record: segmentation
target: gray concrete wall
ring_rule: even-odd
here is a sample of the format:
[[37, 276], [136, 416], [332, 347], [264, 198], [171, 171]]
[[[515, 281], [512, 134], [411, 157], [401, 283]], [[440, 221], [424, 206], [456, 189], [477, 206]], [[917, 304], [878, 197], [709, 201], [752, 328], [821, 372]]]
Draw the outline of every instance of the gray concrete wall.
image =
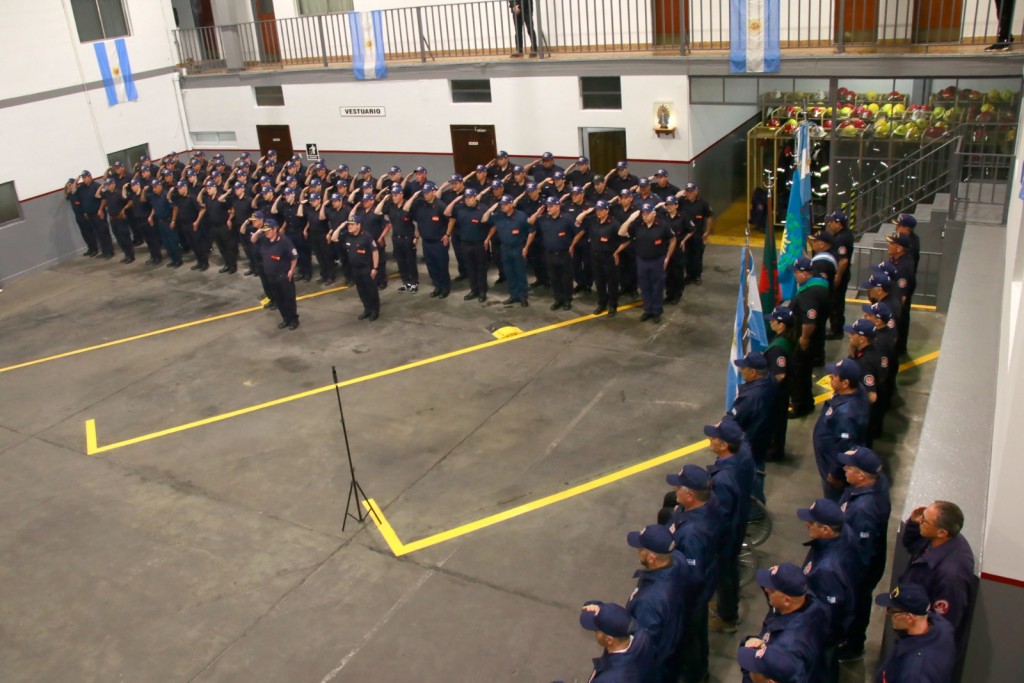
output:
[[710, 204], [713, 210], [719, 215], [734, 201], [747, 195], [746, 177], [747, 161], [747, 133], [754, 124], [756, 116], [734, 130], [727, 136], [702, 153], [694, 161], [690, 171], [693, 179], [701, 188], [701, 194]]
[[1024, 640], [1024, 621], [1019, 617], [1024, 610], [1024, 587], [983, 579], [979, 582], [968, 650], [966, 656], [962, 681], [993, 683], [1020, 683], [1024, 678], [1024, 656], [1021, 652], [1021, 644]]
[[21, 203], [23, 220], [0, 227], [0, 282], [13, 279], [80, 253], [85, 247], [70, 208], [61, 190]]

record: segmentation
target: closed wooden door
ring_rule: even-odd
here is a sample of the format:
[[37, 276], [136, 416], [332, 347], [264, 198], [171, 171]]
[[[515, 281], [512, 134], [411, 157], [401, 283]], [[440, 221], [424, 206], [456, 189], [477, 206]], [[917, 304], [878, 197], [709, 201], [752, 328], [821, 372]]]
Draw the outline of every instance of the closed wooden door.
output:
[[450, 125], [453, 159], [453, 164], [457, 173], [466, 174], [480, 164], [487, 164], [496, 157], [497, 151], [495, 129], [494, 125]]
[[279, 157], [283, 160], [289, 159], [293, 154], [294, 150], [290, 132], [290, 127], [286, 125], [258, 125], [257, 132], [261, 155], [265, 155], [268, 150], [273, 149], [277, 150]]

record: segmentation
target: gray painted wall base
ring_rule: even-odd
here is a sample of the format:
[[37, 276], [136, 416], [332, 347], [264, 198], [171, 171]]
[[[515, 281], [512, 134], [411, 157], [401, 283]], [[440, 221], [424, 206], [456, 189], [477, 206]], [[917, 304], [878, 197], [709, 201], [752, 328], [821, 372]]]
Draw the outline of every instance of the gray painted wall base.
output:
[[962, 681], [993, 683], [1020, 683], [1024, 678], [1024, 655], [1021, 650], [1021, 644], [1024, 640], [1024, 620], [1020, 616], [1024, 611], [1024, 588], [982, 579], [978, 590]]
[[8, 281], [82, 253], [85, 247], [69, 205], [60, 191], [20, 204], [24, 220], [0, 227], [0, 281]]

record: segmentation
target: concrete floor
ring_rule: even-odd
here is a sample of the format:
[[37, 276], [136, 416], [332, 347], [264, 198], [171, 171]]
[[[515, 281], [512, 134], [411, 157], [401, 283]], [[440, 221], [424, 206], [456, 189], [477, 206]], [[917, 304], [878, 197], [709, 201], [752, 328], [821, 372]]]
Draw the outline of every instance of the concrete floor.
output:
[[[8, 285], [0, 300], [0, 552], [0, 670], [5, 683], [63, 679], [82, 681], [424, 681], [586, 681], [598, 648], [576, 619], [585, 599], [627, 600], [637, 562], [624, 534], [651, 522], [679, 459], [514, 518], [396, 558], [372, 520], [341, 530], [349, 479], [335, 393], [327, 389], [333, 364], [342, 380], [366, 378], [341, 390], [358, 480], [405, 544], [479, 520], [700, 441], [703, 425], [720, 418], [739, 257], [734, 247], [709, 247], [703, 287], [692, 287], [659, 326], [637, 322], [638, 310], [623, 311], [617, 319], [588, 319], [377, 377], [365, 376], [488, 342], [496, 322], [534, 330], [583, 317], [594, 305], [586, 298], [571, 312], [550, 312], [543, 292], [529, 309], [500, 307], [504, 292], [496, 289], [487, 305], [463, 302], [459, 288], [445, 301], [386, 290], [379, 322], [356, 321], [361, 308], [354, 291], [333, 292], [299, 302], [301, 328], [278, 332], [276, 312], [257, 310], [24, 367], [16, 364], [259, 305], [255, 279], [77, 259]], [[791, 461], [772, 467], [768, 491], [776, 532], [762, 548], [762, 564], [802, 559], [805, 530], [792, 513], [819, 493], [809, 439], [813, 418], [791, 425]], [[900, 509], [933, 371], [933, 362], [900, 375], [903, 404], [889, 423], [898, 436], [882, 443], [895, 473], [894, 509]], [[737, 636], [713, 635], [713, 681], [738, 681]], [[911, 356], [938, 349], [943, 316], [925, 312], [914, 317]], [[763, 597], [747, 586], [740, 634], [755, 632], [765, 611]], [[844, 681], [863, 681], [875, 662], [876, 654], [844, 671]], [[304, 392], [311, 394], [225, 419], [223, 414]], [[86, 420], [94, 419], [98, 453], [87, 456]], [[712, 455], [701, 449], [689, 461], [707, 464]], [[874, 644], [879, 642], [880, 613], [875, 615]], [[299, 295], [321, 290], [302, 283]]]

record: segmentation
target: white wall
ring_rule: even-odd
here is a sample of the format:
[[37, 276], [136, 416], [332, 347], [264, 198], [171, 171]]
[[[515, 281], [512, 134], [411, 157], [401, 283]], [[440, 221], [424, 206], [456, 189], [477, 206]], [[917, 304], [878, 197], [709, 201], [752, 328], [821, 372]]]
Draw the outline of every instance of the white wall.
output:
[[717, 142], [760, 111], [755, 105], [729, 105], [715, 104], [713, 105], [691, 105], [689, 114], [690, 122], [689, 132], [691, 149], [695, 157]]
[[[684, 162], [692, 156], [687, 122], [688, 80], [683, 76], [622, 77], [622, 111], [582, 110], [578, 84], [576, 77], [491, 78], [492, 102], [485, 104], [452, 104], [448, 80], [394, 81], [283, 86], [286, 107], [256, 108], [250, 87], [186, 89], [183, 97], [190, 131], [237, 131], [239, 148], [257, 148], [256, 124], [290, 124], [294, 144], [317, 142], [323, 150], [369, 150], [451, 154], [450, 124], [480, 124], [496, 126], [498, 146], [514, 155], [535, 155], [548, 149], [558, 156], [579, 155], [579, 127], [611, 127], [627, 129], [627, 152], [630, 158]], [[681, 135], [674, 139], [659, 138], [653, 133], [655, 101], [674, 101]], [[344, 105], [385, 106], [386, 118], [340, 118], [338, 109]]]

